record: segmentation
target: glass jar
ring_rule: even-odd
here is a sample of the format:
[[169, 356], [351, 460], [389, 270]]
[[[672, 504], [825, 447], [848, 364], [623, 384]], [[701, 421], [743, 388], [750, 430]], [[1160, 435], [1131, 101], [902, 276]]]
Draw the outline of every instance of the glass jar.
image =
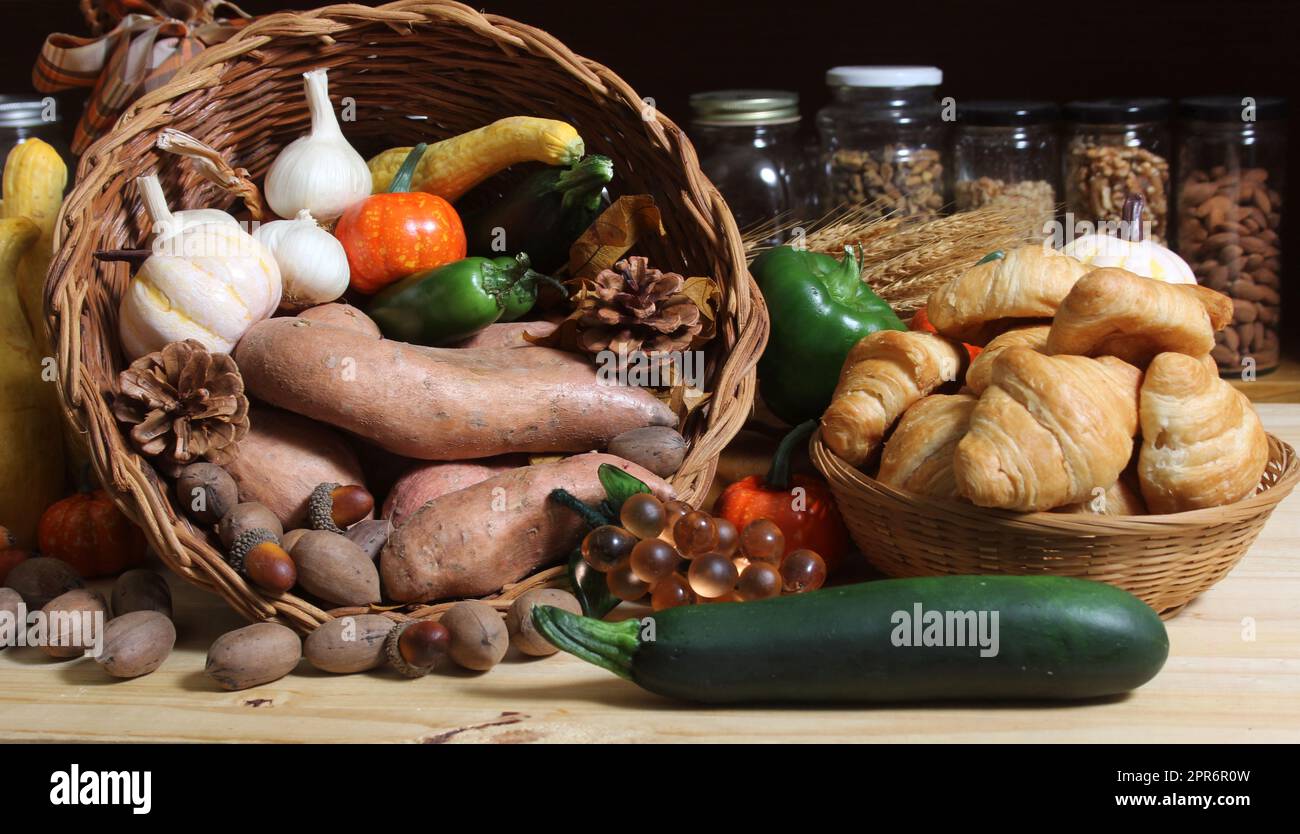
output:
[[938, 215], [948, 201], [944, 175], [946, 129], [935, 93], [943, 74], [937, 67], [905, 66], [836, 67], [827, 72], [826, 81], [832, 89], [832, 102], [818, 113], [817, 123], [821, 141], [826, 209], [833, 210], [848, 204], [875, 203], [875, 213], [930, 218]]
[[2, 95], [0, 99], [0, 171], [6, 161], [11, 150], [30, 138], [40, 138], [55, 148], [66, 162], [71, 156], [63, 136], [61, 116], [53, 100], [29, 95]]
[[1127, 196], [1138, 193], [1144, 199], [1143, 220], [1148, 224], [1146, 238], [1165, 243], [1168, 238], [1171, 174], [1169, 160], [1172, 151], [1168, 125], [1170, 100], [1161, 98], [1111, 99], [1072, 102], [1066, 105], [1065, 113], [1068, 125], [1064, 170], [1067, 211], [1067, 239], [1096, 231], [1113, 234], [1118, 233], [1123, 205]]
[[778, 220], [799, 219], [806, 209], [807, 169], [800, 170], [801, 153], [799, 127], [798, 95], [792, 92], [760, 90], [729, 90], [693, 94], [690, 99], [693, 112], [691, 137], [697, 149], [702, 170], [720, 191], [742, 231], [770, 227], [774, 230], [771, 242], [778, 242], [782, 235], [775, 231]]
[[1047, 226], [1054, 218], [1059, 197], [1060, 155], [1057, 125], [1060, 110], [1051, 102], [976, 101], [959, 105], [952, 157], [955, 178], [954, 191], [956, 210], [961, 211], [990, 206], [1020, 207], [1024, 209], [1030, 233], [1039, 240], [1050, 231]]
[[1277, 98], [1205, 97], [1180, 100], [1180, 123], [1177, 248], [1202, 284], [1233, 297], [1234, 322], [1218, 334], [1213, 355], [1223, 375], [1246, 377], [1275, 369], [1280, 362], [1281, 283], [1281, 244], [1286, 144], [1285, 101]]

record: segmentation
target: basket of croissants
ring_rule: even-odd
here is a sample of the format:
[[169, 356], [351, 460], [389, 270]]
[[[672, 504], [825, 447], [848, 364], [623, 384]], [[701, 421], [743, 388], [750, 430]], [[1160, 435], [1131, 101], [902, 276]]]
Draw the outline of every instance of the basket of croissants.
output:
[[831, 404], [811, 445], [812, 461], [826, 475], [855, 541], [875, 568], [890, 576], [961, 574], [1053, 574], [1102, 580], [1130, 591], [1167, 617], [1226, 575], [1250, 547], [1276, 505], [1292, 490], [1300, 473], [1294, 449], [1265, 432], [1249, 399], [1221, 378], [1210, 356], [1215, 333], [1233, 319], [1229, 298], [1194, 284], [1166, 283], [1117, 268], [1094, 268], [1044, 245], [1029, 245], [994, 255], [935, 290], [925, 313], [934, 331], [879, 331], [860, 340], [847, 357]]

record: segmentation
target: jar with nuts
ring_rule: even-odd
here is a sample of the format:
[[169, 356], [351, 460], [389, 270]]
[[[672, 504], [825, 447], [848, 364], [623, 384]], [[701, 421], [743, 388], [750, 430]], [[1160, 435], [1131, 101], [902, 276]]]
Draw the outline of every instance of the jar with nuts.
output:
[[875, 203], [879, 215], [893, 214], [931, 219], [939, 214], [948, 201], [944, 174], [946, 127], [934, 92], [943, 79], [939, 68], [916, 66], [835, 67], [827, 73], [827, 83], [832, 89], [832, 101], [817, 116], [825, 175], [826, 208], [833, 210], [847, 204]]
[[[1070, 102], [1065, 109], [1068, 125], [1064, 172], [1068, 220], [1063, 244], [1080, 235], [1094, 233], [1112, 234], [1118, 228], [1125, 199], [1131, 194], [1142, 196], [1145, 206], [1142, 220], [1151, 225], [1145, 237], [1163, 245], [1168, 239], [1171, 176], [1169, 158], [1171, 152], [1168, 125], [1170, 100], [1161, 98], [1113, 99]], [[1111, 224], [1103, 229], [1096, 224]]]
[[1057, 131], [1058, 107], [1050, 102], [1020, 101], [975, 101], [958, 105], [956, 129], [953, 145], [954, 191], [957, 211], [992, 206], [1019, 208], [1024, 212], [1028, 232], [1039, 239], [1051, 232], [1046, 227], [1055, 217], [1059, 191], [1057, 185], [1060, 174], [1060, 151]]
[[1180, 254], [1190, 263], [1199, 282], [1234, 298], [1234, 323], [1218, 333], [1214, 357], [1223, 375], [1246, 377], [1274, 370], [1280, 362], [1282, 201], [1285, 148], [1285, 102], [1277, 98], [1205, 97], [1179, 101], [1180, 126], [1177, 247]]

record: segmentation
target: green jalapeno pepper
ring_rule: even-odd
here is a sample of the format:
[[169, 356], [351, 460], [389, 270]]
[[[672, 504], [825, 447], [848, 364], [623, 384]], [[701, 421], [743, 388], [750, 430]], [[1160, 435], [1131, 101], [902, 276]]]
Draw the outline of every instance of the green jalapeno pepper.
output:
[[436, 346], [462, 341], [499, 320], [514, 321], [529, 312], [536, 301], [539, 281], [563, 287], [552, 278], [532, 270], [528, 256], [522, 253], [515, 257], [469, 257], [435, 269], [409, 276], [378, 294], [368, 311], [386, 338], [416, 344]]

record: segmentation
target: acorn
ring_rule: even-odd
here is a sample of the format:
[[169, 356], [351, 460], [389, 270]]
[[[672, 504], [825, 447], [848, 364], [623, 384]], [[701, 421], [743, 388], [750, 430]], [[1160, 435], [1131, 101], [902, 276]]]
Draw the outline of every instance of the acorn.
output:
[[327, 482], [319, 485], [313, 490], [308, 503], [308, 519], [312, 529], [342, 534], [346, 528], [366, 518], [374, 508], [374, 497], [361, 485], [343, 485]]
[[277, 536], [267, 529], [259, 528], [243, 532], [236, 539], [227, 557], [228, 563], [258, 587], [272, 593], [286, 593], [297, 583], [297, 568], [289, 554], [279, 545]]
[[406, 678], [417, 678], [426, 675], [446, 656], [450, 646], [450, 632], [440, 623], [433, 620], [418, 620], [400, 624], [389, 632], [385, 644], [385, 653], [391, 666]]

